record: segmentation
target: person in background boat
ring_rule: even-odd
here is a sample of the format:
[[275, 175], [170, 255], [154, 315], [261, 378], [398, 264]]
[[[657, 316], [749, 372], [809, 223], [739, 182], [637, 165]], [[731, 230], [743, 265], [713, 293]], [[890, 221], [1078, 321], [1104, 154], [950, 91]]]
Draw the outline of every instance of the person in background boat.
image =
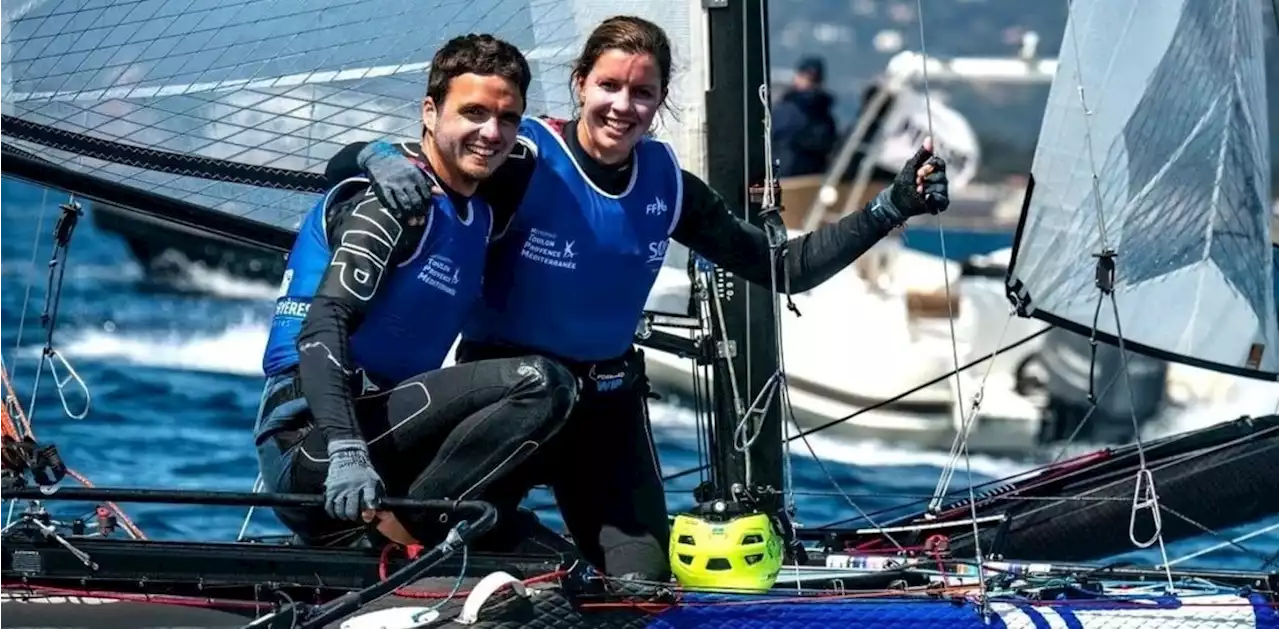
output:
[[796, 67], [791, 86], [772, 107], [772, 138], [774, 153], [778, 160], [778, 177], [785, 177], [825, 173], [837, 139], [837, 125], [832, 112], [834, 98], [823, 87], [825, 69], [824, 62], [819, 57], [804, 57]]
[[[671, 85], [672, 50], [668, 37], [659, 26], [634, 16], [608, 18], [592, 32], [572, 69], [572, 86], [580, 114], [565, 122], [525, 118], [512, 156], [477, 192], [512, 219], [491, 247], [481, 303], [464, 329], [457, 355], [459, 362], [525, 355], [548, 356], [567, 365], [585, 384], [564, 429], [518, 472], [495, 484], [486, 495], [504, 513], [499, 529], [528, 520], [511, 515], [533, 484], [550, 484], [569, 532], [587, 560], [608, 574], [664, 581], [670, 574], [667, 558], [669, 528], [663, 484], [648, 417], [649, 388], [642, 354], [631, 342], [671, 238], [750, 282], [770, 286], [770, 251], [764, 231], [734, 216], [725, 200], [697, 176], [681, 169], [673, 148], [648, 134]], [[861, 211], [791, 241], [779, 266], [781, 286], [802, 293], [834, 276], [884, 236], [913, 216], [945, 210], [949, 202], [945, 167], [925, 146], [903, 167], [895, 182]], [[371, 147], [349, 146], [333, 159], [349, 160], [332, 168], [367, 173], [380, 195], [427, 204], [422, 177], [407, 159]]]
[[277, 509], [278, 516], [305, 544], [346, 545], [364, 540], [368, 522], [396, 541], [410, 543], [440, 532], [438, 515], [378, 511], [380, 499], [388, 494], [419, 499], [470, 499], [520, 462], [561, 427], [576, 395], [576, 381], [564, 367], [533, 354], [440, 368], [478, 295], [495, 211], [472, 193], [504, 160], [514, 145], [532, 73], [518, 48], [488, 35], [469, 35], [446, 42], [433, 59], [422, 109], [422, 142], [378, 147], [421, 174], [419, 194], [430, 195], [433, 186], [441, 190], [428, 203], [402, 213], [379, 201], [364, 178], [341, 180], [305, 219], [289, 257], [263, 363], [267, 379], [255, 433], [264, 485], [273, 492], [324, 493], [324, 509]]

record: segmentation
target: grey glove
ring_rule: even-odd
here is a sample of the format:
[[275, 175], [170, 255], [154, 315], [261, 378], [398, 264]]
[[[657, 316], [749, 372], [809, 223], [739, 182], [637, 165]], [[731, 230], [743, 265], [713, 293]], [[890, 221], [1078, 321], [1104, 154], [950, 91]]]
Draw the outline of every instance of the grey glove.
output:
[[[946, 210], [949, 205], [949, 192], [944, 161], [933, 153], [928, 143], [919, 149], [896, 176], [892, 184], [880, 192], [872, 203], [872, 209], [885, 215], [895, 224], [901, 224], [911, 217], [929, 213], [935, 214]], [[932, 171], [920, 179], [918, 171], [928, 165]]]
[[357, 155], [358, 165], [369, 177], [373, 191], [381, 203], [399, 219], [415, 215], [425, 215], [431, 204], [431, 192], [433, 184], [423, 168], [393, 145], [382, 139], [365, 146]]
[[363, 510], [377, 508], [385, 492], [383, 481], [374, 469], [369, 458], [367, 446], [361, 439], [331, 441], [328, 446], [329, 466], [325, 482], [325, 510], [333, 518], [350, 521], [359, 521]]

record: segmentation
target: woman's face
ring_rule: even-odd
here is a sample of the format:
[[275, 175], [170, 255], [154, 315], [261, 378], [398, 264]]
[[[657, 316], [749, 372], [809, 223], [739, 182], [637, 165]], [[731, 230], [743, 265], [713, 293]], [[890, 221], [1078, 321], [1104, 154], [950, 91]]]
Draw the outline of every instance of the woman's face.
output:
[[582, 114], [578, 132], [579, 140], [585, 150], [594, 158], [606, 164], [618, 163], [625, 160], [639, 140], [650, 128], [664, 97], [664, 88], [659, 68], [653, 56], [647, 53], [629, 53], [614, 48], [601, 54], [588, 75], [580, 79], [578, 85], [582, 106]]

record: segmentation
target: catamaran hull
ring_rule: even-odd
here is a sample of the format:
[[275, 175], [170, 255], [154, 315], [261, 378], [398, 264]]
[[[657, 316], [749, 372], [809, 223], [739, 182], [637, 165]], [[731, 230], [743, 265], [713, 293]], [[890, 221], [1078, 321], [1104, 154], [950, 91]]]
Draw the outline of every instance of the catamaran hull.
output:
[[[1181, 629], [1216, 628], [1277, 628], [1277, 610], [1259, 595], [1208, 595], [1117, 601], [991, 602], [986, 618], [975, 601], [894, 597], [863, 598], [835, 595], [825, 599], [798, 600], [779, 594], [764, 596], [687, 595], [676, 604], [646, 604], [616, 600], [574, 597], [557, 587], [527, 590], [527, 598], [505, 593], [481, 604], [474, 623], [461, 622], [465, 599], [438, 601], [390, 597], [327, 627], [347, 629], [468, 626], [477, 629], [493, 629], [525, 626], [572, 629], [740, 627], [790, 629], [841, 627], [874, 627], [880, 629], [1011, 629], [1053, 627], [1088, 629], [1124, 629], [1165, 626]], [[78, 598], [41, 602], [20, 602], [5, 598], [5, 627], [102, 628], [184, 627], [218, 629], [244, 626], [252, 617], [194, 607]], [[429, 618], [428, 609], [438, 605], [440, 617], [430, 625], [407, 622], [410, 617]], [[386, 610], [399, 608], [389, 620]]]
[[237, 280], [274, 285], [278, 284], [284, 272], [286, 257], [278, 252], [246, 245], [193, 228], [170, 224], [160, 219], [136, 214], [108, 204], [93, 203], [90, 214], [97, 228], [122, 237], [150, 280], [162, 284], [169, 284], [186, 289], [192, 264], [224, 273]]
[[623, 610], [595, 612], [589, 607], [575, 609], [570, 599], [552, 592], [532, 606], [517, 598], [507, 603], [508, 609], [493, 608], [492, 615], [471, 627], [509, 626], [520, 617], [547, 627], [647, 627], [664, 628], [727, 627], [793, 629], [843, 627], [874, 627], [880, 629], [992, 629], [1032, 627], [1078, 627], [1082, 629], [1112, 629], [1165, 626], [1190, 627], [1277, 627], [1276, 611], [1259, 597], [1252, 600], [1234, 596], [1194, 602], [1190, 599], [1144, 604], [1149, 609], [1134, 609], [1134, 605], [1089, 602], [1081, 606], [1019, 603], [992, 603], [987, 619], [976, 603], [945, 600], [915, 600], [904, 598], [844, 598], [836, 596], [829, 601], [816, 600], [780, 602], [781, 595], [762, 597], [690, 597], [679, 606], [657, 611]]
[[89, 629], [136, 629], [165, 627], [218, 628], [239, 628], [252, 618], [232, 613], [188, 605], [170, 605], [84, 596], [58, 596], [28, 599], [6, 592], [0, 604], [4, 618], [4, 626], [12, 628]]
[[[1275, 514], [1280, 506], [1280, 479], [1275, 472], [1278, 449], [1274, 416], [1221, 426], [1224, 432], [1237, 425], [1241, 431], [1255, 425], [1262, 438], [1207, 449], [1193, 456], [1177, 455], [1149, 460], [1148, 466], [1160, 507], [1160, 533], [1166, 541], [1186, 538], [1250, 522]], [[1014, 501], [1008, 526], [993, 528], [983, 535], [982, 548], [1013, 558], [1053, 556], [1055, 562], [1092, 560], [1134, 550], [1134, 540], [1155, 542], [1156, 528], [1149, 508], [1133, 516], [1136, 469], [1124, 469], [1096, 479], [1082, 479], [1060, 492], [1069, 498], [1056, 501], [1034, 500]], [[952, 552], [962, 556], [974, 553], [971, 535], [952, 539]]]

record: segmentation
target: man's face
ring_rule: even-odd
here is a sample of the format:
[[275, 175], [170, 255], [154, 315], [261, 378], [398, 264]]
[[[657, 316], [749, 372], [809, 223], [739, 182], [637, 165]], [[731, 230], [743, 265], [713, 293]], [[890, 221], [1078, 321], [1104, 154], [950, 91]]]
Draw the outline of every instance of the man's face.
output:
[[467, 73], [451, 79], [443, 103], [438, 104], [429, 96], [423, 103], [423, 122], [431, 139], [436, 147], [436, 154], [446, 163], [435, 166], [454, 171], [470, 183], [475, 183], [489, 176], [506, 159], [514, 145], [524, 108], [517, 84], [495, 75], [482, 75]]
[[793, 84], [793, 88], [799, 91], [806, 91], [812, 89], [815, 84], [814, 78], [812, 74], [806, 71], [799, 71], [794, 74], [792, 84]]

